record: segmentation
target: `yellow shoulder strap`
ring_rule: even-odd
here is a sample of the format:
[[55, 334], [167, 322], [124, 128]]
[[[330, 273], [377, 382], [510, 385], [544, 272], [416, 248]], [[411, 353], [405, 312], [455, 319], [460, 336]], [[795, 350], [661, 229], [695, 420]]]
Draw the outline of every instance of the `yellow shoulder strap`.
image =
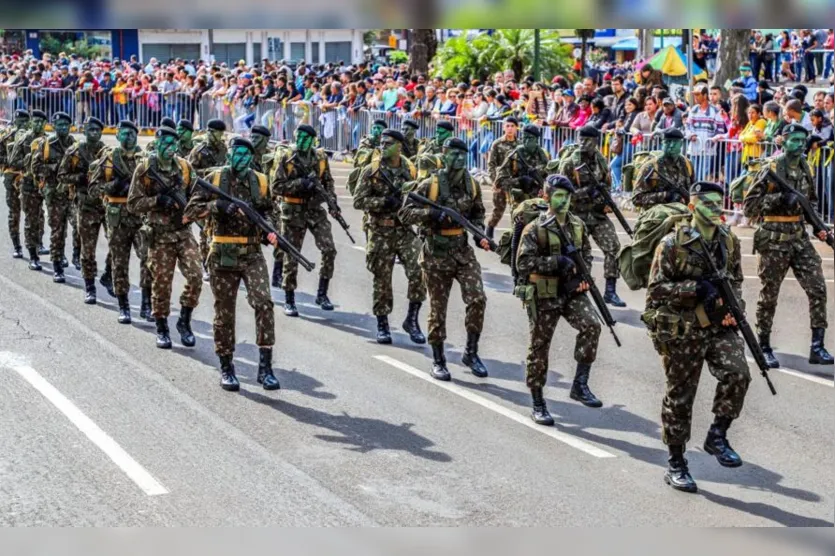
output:
[[432, 175], [431, 180], [430, 187], [428, 193], [428, 199], [434, 202], [437, 200], [439, 193], [439, 183], [437, 175]]
[[190, 186], [190, 170], [189, 165], [186, 159], [180, 158], [178, 156], [178, 162], [181, 168], [184, 183]]
[[259, 190], [261, 198], [267, 198], [269, 193], [268, 192], [268, 183], [267, 176], [264, 174], [256, 171], [256, 175], [258, 179], [259, 186]]
[[49, 140], [44, 142], [43, 157], [44, 161], [45, 161], [49, 160], [50, 152], [50, 144]]
[[411, 179], [413, 180], [416, 178], [417, 174], [417, 170], [415, 165], [408, 158], [404, 157], [403, 158], [403, 159], [406, 163], [410, 173]]
[[327, 159], [323, 156], [321, 156], [319, 162], [319, 176], [320, 180], [324, 175], [327, 167]]
[[473, 192], [473, 198], [476, 199], [480, 197], [481, 193], [480, 185], [479, 185], [478, 181], [471, 176], [469, 176], [469, 177]]
[[220, 186], [222, 175], [222, 170], [218, 170], [213, 173], [212, 178], [212, 185], [219, 188]]
[[112, 166], [113, 164], [112, 155], [108, 155], [105, 159], [104, 164], [104, 181], [107, 182], [111, 181], [112, 177]]
[[684, 157], [685, 160], [689, 175], [689, 176], [693, 176], [694, 174], [692, 163], [689, 159], [690, 158]]

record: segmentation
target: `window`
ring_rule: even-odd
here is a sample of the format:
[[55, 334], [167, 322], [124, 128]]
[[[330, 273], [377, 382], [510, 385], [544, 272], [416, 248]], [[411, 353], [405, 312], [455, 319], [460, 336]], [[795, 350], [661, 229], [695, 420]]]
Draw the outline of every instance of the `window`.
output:
[[216, 62], [219, 63], [225, 62], [230, 66], [232, 66], [242, 59], [246, 61], [246, 47], [245, 43], [214, 43], [214, 54]]
[[349, 41], [342, 41], [338, 42], [326, 42], [325, 47], [325, 58], [324, 62], [331, 62], [336, 63], [340, 60], [344, 60], [346, 64], [351, 64], [352, 58], [352, 43]]
[[297, 62], [305, 58], [305, 42], [292, 42], [290, 45], [290, 60], [288, 61]]
[[200, 58], [200, 43], [190, 44], [171, 44], [167, 43], [147, 44], [142, 44], [142, 51], [143, 63], [147, 63], [153, 56], [163, 64], [166, 64], [169, 59], [174, 58], [181, 58], [185, 60], [196, 60]]

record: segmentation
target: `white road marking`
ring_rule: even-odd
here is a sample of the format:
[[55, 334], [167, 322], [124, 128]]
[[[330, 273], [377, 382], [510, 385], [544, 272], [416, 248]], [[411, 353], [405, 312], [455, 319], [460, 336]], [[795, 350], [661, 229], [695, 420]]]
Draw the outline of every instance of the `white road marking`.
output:
[[[748, 280], [748, 279], [752, 280], [759, 281], [759, 277], [755, 275], [746, 275], [745, 274], [744, 279]], [[797, 279], [796, 278], [787, 276], [784, 280], [797, 281]], [[825, 279], [825, 282], [830, 283], [835, 283], [835, 279]]]
[[152, 496], [168, 494], [168, 490], [137, 462], [106, 433], [89, 418], [76, 406], [37, 372], [34, 368], [25, 363], [15, 354], [8, 352], [0, 352], [0, 366], [6, 367], [16, 372], [51, 403], [94, 444], [106, 455], [141, 489], [148, 495]]
[[213, 336], [198, 332], [193, 331], [193, 335], [198, 338], [210, 340], [213, 340]]
[[365, 252], [366, 250], [364, 246], [354, 245], [350, 246], [354, 249]]
[[259, 362], [256, 362], [246, 358], [240, 357], [235, 357], [234, 360], [244, 364], [255, 366], [259, 366]]
[[[832, 379], [828, 379], [821, 377], [805, 373], [792, 369], [780, 367], [782, 368], [772, 369], [768, 371], [775, 371], [826, 386], [831, 387], [835, 387], [835, 383]], [[756, 361], [752, 358], [746, 357], [747, 361], [756, 367]]]
[[592, 456], [599, 458], [615, 458], [615, 454], [603, 450], [594, 445], [553, 428], [537, 425], [527, 417], [452, 383], [435, 380], [426, 371], [421, 371], [407, 364], [385, 355], [373, 355], [374, 358], [409, 374], [497, 413], [533, 430], [546, 435]]

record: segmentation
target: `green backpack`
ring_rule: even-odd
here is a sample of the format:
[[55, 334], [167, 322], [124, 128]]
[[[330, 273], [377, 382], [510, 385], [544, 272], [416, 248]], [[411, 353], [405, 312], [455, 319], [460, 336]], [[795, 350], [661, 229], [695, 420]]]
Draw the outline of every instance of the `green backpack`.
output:
[[743, 165], [742, 173], [728, 185], [728, 193], [733, 203], [743, 203], [746, 195], [750, 189], [757, 181], [762, 171], [766, 169], [771, 161], [770, 159], [754, 158], [746, 161]]
[[[514, 229], [520, 222], [523, 228], [539, 217], [543, 212], [548, 210], [548, 203], [539, 197], [522, 201], [511, 214], [511, 221], [514, 225]], [[501, 263], [511, 265], [513, 229], [503, 233], [500, 239], [497, 252], [500, 256]]]
[[630, 193], [633, 191], [635, 178], [641, 174], [647, 166], [657, 164], [658, 159], [663, 155], [663, 151], [640, 151], [635, 154], [631, 163], [623, 166], [622, 174], [623, 178], [623, 190]]
[[663, 238], [675, 228], [676, 223], [689, 218], [690, 213], [686, 205], [678, 203], [656, 205], [640, 213], [635, 226], [633, 239], [631, 244], [623, 247], [618, 255], [618, 262], [621, 276], [631, 290], [637, 290], [647, 287], [650, 269], [656, 248]]

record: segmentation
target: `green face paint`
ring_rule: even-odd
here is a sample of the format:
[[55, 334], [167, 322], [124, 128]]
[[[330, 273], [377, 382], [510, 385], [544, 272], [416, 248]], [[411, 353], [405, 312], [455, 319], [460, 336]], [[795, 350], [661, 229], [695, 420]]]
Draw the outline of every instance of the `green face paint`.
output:
[[384, 158], [393, 158], [400, 155], [400, 143], [397, 141], [388, 137], [384, 137], [381, 141], [380, 146], [382, 154]]
[[234, 171], [238, 173], [242, 173], [249, 168], [253, 160], [253, 154], [247, 147], [237, 146], [227, 154], [227, 158]]
[[53, 126], [55, 130], [57, 136], [61, 138], [65, 138], [69, 135], [70, 131], [70, 122], [66, 120], [62, 119], [54, 122]]
[[442, 128], [438, 128], [436, 131], [436, 140], [439, 145], [443, 145], [446, 140], [452, 137], [452, 132], [446, 129]]
[[806, 135], [803, 133], [792, 133], [783, 140], [783, 149], [787, 154], [796, 155], [804, 151], [806, 144]]
[[411, 141], [415, 137], [416, 133], [417, 130], [410, 126], [406, 126], [402, 131], [403, 134], [406, 139]]
[[96, 143], [100, 141], [102, 134], [102, 130], [99, 126], [95, 125], [87, 125], [84, 132], [86, 140], [91, 143]]
[[723, 204], [723, 198], [720, 194], [711, 192], [711, 193], [704, 194], [691, 197], [691, 202], [694, 206], [693, 212], [698, 223], [704, 226], [713, 227], [718, 226], [722, 224]]
[[217, 130], [210, 130], [208, 134], [208, 141], [214, 145], [222, 145], [224, 138], [224, 132]]
[[20, 128], [24, 127], [29, 123], [29, 119], [20, 117], [14, 119], [14, 124], [16, 128]]
[[563, 189], [557, 189], [551, 196], [549, 202], [550, 209], [556, 214], [563, 215], [567, 213], [570, 205], [571, 194], [567, 191]]
[[523, 136], [523, 145], [526, 151], [530, 153], [534, 153], [539, 146], [539, 138], [526, 132]]
[[457, 149], [447, 149], [443, 156], [444, 162], [446, 167], [451, 170], [461, 170], [467, 168], [467, 153]]
[[117, 139], [122, 147], [127, 150], [132, 150], [136, 146], [137, 140], [137, 136], [136, 132], [132, 129], [128, 128], [120, 128], [117, 135]]
[[313, 137], [307, 133], [303, 131], [297, 131], [295, 139], [296, 139], [296, 145], [299, 150], [303, 152], [308, 152], [312, 148], [313, 144]]
[[167, 135], [157, 139], [156, 148], [159, 158], [165, 161], [169, 161], [173, 159], [177, 151], [178, 145], [177, 138]]
[[265, 150], [268, 143], [268, 138], [260, 134], [253, 134], [250, 138], [256, 151], [257, 152]]
[[592, 137], [580, 137], [580, 150], [587, 153], [593, 152], [597, 147], [597, 139]]
[[379, 140], [380, 137], [385, 128], [382, 126], [377, 125], [373, 125], [371, 129], [371, 137], [376, 140]]
[[667, 139], [662, 142], [662, 150], [665, 157], [671, 157], [682, 154], [682, 149], [683, 141], [678, 139]]
[[177, 127], [177, 134], [180, 142], [184, 144], [190, 144], [192, 140], [193, 132], [187, 128], [181, 127]]
[[43, 132], [46, 121], [40, 118], [32, 118], [30, 125], [31, 129], [37, 134], [39, 134]]

